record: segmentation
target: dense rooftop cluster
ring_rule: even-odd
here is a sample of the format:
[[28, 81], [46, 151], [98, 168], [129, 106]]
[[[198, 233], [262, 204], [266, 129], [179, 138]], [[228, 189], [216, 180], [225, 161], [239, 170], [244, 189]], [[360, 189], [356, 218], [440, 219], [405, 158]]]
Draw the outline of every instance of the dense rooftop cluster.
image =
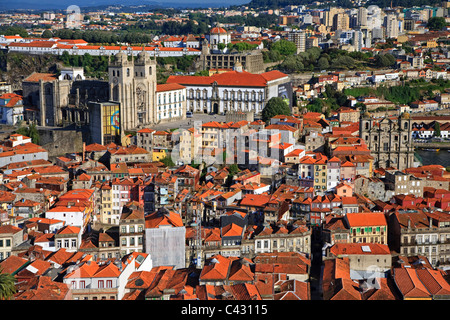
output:
[[[45, 72], [33, 72], [23, 79], [21, 92], [12, 93], [12, 84], [0, 84], [0, 124], [14, 126], [24, 121], [40, 125], [44, 131], [67, 123], [94, 133], [75, 152], [57, 152], [68, 141], [39, 142], [39, 133], [10, 132], [0, 142], [0, 273], [11, 278], [10, 288], [0, 287], [0, 298], [23, 300], [434, 300], [450, 299], [450, 172], [438, 163], [424, 165], [414, 153], [416, 147], [426, 145], [447, 147], [450, 136], [450, 118], [444, 114], [450, 104], [448, 28], [438, 23], [448, 19], [448, 5], [418, 8], [322, 8], [320, 1], [308, 8], [302, 5], [258, 10], [249, 5], [227, 10], [183, 10], [172, 13], [86, 13], [74, 38], [56, 36], [64, 24], [64, 14], [1, 13], [0, 23], [13, 26], [28, 24], [30, 35], [0, 35], [0, 49], [35, 56], [45, 54], [89, 58], [108, 57], [110, 80], [87, 79], [82, 68], [63, 69], [61, 75]], [[121, 31], [138, 21], [144, 29], [152, 23], [163, 30], [167, 24], [191, 25], [191, 17], [201, 18], [201, 14], [254, 17], [261, 15], [278, 19], [278, 24], [264, 27], [244, 26], [237, 23], [217, 23], [204, 34], [156, 32], [147, 42], [121, 41], [121, 45], [80, 39], [88, 30]], [[187, 56], [199, 56], [194, 65], [204, 64], [200, 75], [189, 69], [169, 73], [164, 83], [156, 82], [156, 72], [170, 69]], [[267, 117], [272, 102], [281, 104], [290, 112], [278, 112]], [[155, 110], [153, 122], [143, 121], [144, 113]], [[163, 68], [150, 59], [169, 58]], [[115, 132], [104, 133], [106, 126]]]

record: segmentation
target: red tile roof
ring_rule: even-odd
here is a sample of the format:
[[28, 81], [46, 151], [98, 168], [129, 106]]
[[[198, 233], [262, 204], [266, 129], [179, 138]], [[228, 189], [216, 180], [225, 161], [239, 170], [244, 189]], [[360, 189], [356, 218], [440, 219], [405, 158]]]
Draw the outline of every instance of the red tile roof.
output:
[[431, 296], [427, 289], [424, 285], [419, 279], [415, 269], [405, 268], [394, 268], [393, 272], [393, 276], [398, 289], [402, 295], [404, 299], [409, 298], [413, 299], [416, 298], [431, 298]]
[[387, 245], [371, 243], [335, 243], [330, 249], [330, 253], [336, 256], [349, 255], [371, 255], [369, 254], [378, 255], [390, 255], [390, 251]]
[[383, 213], [349, 213], [345, 215], [349, 223], [350, 227], [356, 227], [377, 226], [386, 226], [387, 224], [385, 216]]
[[185, 89], [186, 87], [176, 83], [169, 83], [165, 84], [158, 84], [157, 87], [156, 91], [159, 92], [169, 91], [176, 90]]
[[215, 82], [220, 86], [254, 87], [265, 87], [268, 81], [286, 77], [287, 75], [278, 71], [272, 71], [261, 74], [253, 74], [245, 71], [239, 72], [235, 71], [225, 72], [226, 73], [215, 74], [211, 76], [170, 76], [165, 83], [178, 83], [184, 85], [210, 85]]
[[29, 82], [39, 82], [40, 80], [47, 81], [52, 81], [57, 79], [55, 75], [50, 73], [36, 73], [36, 72], [32, 74], [24, 80], [22, 81]]

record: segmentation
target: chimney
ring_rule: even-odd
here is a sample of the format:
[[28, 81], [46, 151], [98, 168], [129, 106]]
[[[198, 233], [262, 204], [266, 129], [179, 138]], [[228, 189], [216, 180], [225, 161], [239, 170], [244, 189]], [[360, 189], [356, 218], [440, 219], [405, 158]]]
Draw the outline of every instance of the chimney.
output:
[[433, 226], [433, 218], [430, 217], [429, 222], [429, 228], [432, 228]]
[[412, 219], [408, 218], [408, 230], [411, 229], [411, 220]]

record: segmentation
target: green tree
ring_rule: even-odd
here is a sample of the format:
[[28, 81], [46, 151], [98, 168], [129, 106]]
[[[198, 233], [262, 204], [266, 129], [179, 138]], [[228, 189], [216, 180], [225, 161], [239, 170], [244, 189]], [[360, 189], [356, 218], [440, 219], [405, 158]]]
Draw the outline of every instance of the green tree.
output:
[[251, 44], [241, 41], [243, 42], [239, 42], [233, 43], [235, 44], [229, 43], [227, 46], [230, 51], [234, 49], [238, 51], [239, 52], [241, 52], [255, 49], [258, 46], [255, 44]]
[[291, 115], [291, 109], [289, 105], [280, 97], [272, 97], [267, 103], [265, 107], [263, 108], [262, 113], [262, 120], [266, 122], [267, 122], [273, 117], [277, 115]]
[[375, 58], [375, 66], [379, 68], [381, 68], [392, 67], [396, 62], [396, 61], [395, 57], [391, 54], [387, 53], [388, 54], [378, 54]]
[[322, 99], [314, 98], [306, 107], [306, 109], [310, 112], [317, 112], [322, 113], [323, 109], [323, 101]]
[[439, 122], [435, 122], [434, 129], [435, 133], [434, 131], [434, 134], [436, 137], [440, 137], [441, 135], [440, 123]]
[[318, 59], [317, 65], [320, 70], [324, 70], [328, 69], [330, 65], [329, 66], [329, 62], [327, 58], [326, 57], [322, 57]]
[[280, 53], [279, 51], [274, 50], [271, 50], [267, 51], [263, 51], [263, 58], [264, 62], [277, 62], [283, 59], [283, 57]]
[[9, 26], [11, 27], [3, 26], [5, 27], [0, 27], [0, 34], [7, 35], [15, 35], [17, 34], [23, 38], [24, 38], [28, 37], [28, 33], [26, 29], [23, 27], [13, 26]]
[[2, 268], [0, 268], [0, 300], [8, 300], [13, 297], [13, 296], [16, 292], [15, 281], [15, 277], [8, 273], [4, 273]]
[[339, 55], [334, 59], [333, 59], [331, 64], [332, 68], [337, 69], [352, 69], [356, 67], [356, 64], [354, 59], [349, 56], [343, 55]]
[[161, 160], [162, 163], [168, 167], [172, 167], [176, 165], [175, 164], [170, 156], [167, 156], [162, 159]]
[[286, 58], [280, 66], [283, 69], [289, 72], [300, 71], [304, 70], [304, 64], [302, 63], [302, 59], [300, 56], [296, 55], [292, 55], [287, 57]]
[[442, 30], [446, 25], [446, 21], [444, 17], [432, 17], [428, 20], [427, 27], [431, 30], [435, 31]]
[[44, 31], [41, 36], [43, 38], [48, 39], [53, 37], [53, 35], [51, 31], [47, 29], [47, 30]]
[[271, 45], [270, 50], [278, 51], [281, 55], [286, 56], [294, 54], [297, 52], [297, 48], [294, 42], [289, 41], [287, 40], [281, 39]]
[[35, 124], [34, 123], [26, 127], [22, 127], [17, 129], [16, 132], [17, 133], [28, 137], [32, 139], [32, 143], [37, 144], [41, 143], [40, 142], [40, 138], [39, 133], [37, 129]]
[[229, 174], [230, 176], [234, 176], [236, 174], [240, 171], [237, 164], [231, 164], [228, 169], [229, 169]]

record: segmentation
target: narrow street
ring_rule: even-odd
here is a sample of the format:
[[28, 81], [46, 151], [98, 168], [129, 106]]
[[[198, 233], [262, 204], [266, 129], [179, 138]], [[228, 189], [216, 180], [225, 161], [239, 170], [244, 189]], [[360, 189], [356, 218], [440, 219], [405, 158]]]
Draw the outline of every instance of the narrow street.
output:
[[311, 257], [312, 257], [310, 274], [311, 288], [311, 300], [322, 300], [321, 281], [320, 282], [321, 277], [322, 259], [322, 242], [319, 235], [318, 237], [316, 233], [316, 236], [312, 236], [311, 251]]

